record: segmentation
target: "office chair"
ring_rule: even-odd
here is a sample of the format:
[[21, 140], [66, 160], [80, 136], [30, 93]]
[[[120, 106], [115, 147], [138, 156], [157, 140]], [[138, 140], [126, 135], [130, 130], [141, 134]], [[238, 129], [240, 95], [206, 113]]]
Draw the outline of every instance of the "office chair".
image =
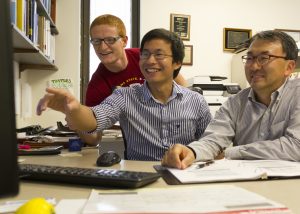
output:
[[189, 87], [190, 90], [200, 93], [202, 96], [203, 94], [203, 90], [199, 87]]
[[124, 147], [124, 160], [128, 160], [127, 153], [127, 142], [125, 136], [125, 135], [122, 128], [121, 129], [123, 139]]

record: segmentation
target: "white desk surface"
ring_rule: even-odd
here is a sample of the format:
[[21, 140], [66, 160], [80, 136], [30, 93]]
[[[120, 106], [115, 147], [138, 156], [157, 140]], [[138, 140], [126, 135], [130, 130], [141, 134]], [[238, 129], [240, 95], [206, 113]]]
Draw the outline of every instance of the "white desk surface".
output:
[[[284, 180], [251, 181], [247, 182], [231, 182], [225, 184], [232, 184], [246, 189], [259, 194], [277, 202], [281, 203], [291, 209], [293, 213], [300, 213], [299, 197], [300, 187], [300, 179], [288, 179]], [[20, 192], [16, 197], [4, 198], [0, 199], [0, 203], [11, 200], [29, 199], [35, 197], [45, 197], [47, 198], [52, 197], [56, 198], [57, 202], [62, 199], [75, 199], [88, 198], [89, 195], [93, 187], [76, 185], [47, 183], [27, 181], [21, 181], [20, 186]], [[54, 155], [48, 156], [22, 156], [21, 159], [25, 159], [24, 163], [31, 163], [49, 165], [71, 166], [91, 168], [97, 168], [95, 164], [98, 153], [97, 149], [87, 149], [80, 152], [83, 155], [79, 157], [66, 157]], [[122, 160], [120, 164], [115, 165], [113, 168], [125, 170], [130, 170], [155, 172], [152, 166], [160, 163], [158, 162], [134, 161], [128, 161]], [[157, 182], [151, 184], [144, 187], [145, 188], [158, 187], [167, 188], [171, 186], [168, 186], [161, 177]], [[216, 183], [214, 184], [197, 184], [200, 185], [224, 185], [224, 183]]]

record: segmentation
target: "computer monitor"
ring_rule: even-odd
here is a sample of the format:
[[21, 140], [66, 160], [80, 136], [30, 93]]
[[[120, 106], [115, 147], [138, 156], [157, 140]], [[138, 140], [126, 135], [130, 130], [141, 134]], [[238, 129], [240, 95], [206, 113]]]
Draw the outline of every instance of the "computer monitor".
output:
[[12, 30], [10, 18], [10, 0], [0, 0], [0, 24], [1, 28], [0, 39], [0, 97], [1, 101], [0, 108], [0, 172], [0, 197], [12, 196], [18, 193], [19, 186], [18, 185], [17, 156], [16, 124], [15, 117], [14, 94], [14, 86], [12, 54]]

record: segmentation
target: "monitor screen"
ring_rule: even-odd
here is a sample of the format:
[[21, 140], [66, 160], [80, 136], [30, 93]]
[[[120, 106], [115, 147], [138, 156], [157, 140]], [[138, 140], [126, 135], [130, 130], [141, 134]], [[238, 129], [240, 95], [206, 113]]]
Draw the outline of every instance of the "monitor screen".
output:
[[12, 54], [12, 38], [10, 16], [10, 0], [0, 0], [0, 24], [1, 28], [0, 39], [0, 95], [1, 102], [0, 107], [0, 173], [0, 197], [4, 197], [14, 195], [18, 193], [18, 183], [17, 160], [17, 151], [16, 128], [14, 100], [14, 86]]

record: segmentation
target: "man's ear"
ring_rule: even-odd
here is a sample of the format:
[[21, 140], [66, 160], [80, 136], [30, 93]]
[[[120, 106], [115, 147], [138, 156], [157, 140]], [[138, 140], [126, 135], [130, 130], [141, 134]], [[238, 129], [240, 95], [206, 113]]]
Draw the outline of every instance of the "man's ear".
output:
[[127, 36], [123, 37], [122, 36], [123, 46], [125, 48], [127, 46], [128, 38]]
[[182, 65], [183, 64], [179, 62], [175, 62], [173, 63], [174, 65], [174, 70], [175, 70], [181, 67]]
[[294, 71], [296, 66], [296, 62], [293, 60], [289, 60], [286, 66], [285, 72], [284, 73], [286, 77], [290, 76]]

